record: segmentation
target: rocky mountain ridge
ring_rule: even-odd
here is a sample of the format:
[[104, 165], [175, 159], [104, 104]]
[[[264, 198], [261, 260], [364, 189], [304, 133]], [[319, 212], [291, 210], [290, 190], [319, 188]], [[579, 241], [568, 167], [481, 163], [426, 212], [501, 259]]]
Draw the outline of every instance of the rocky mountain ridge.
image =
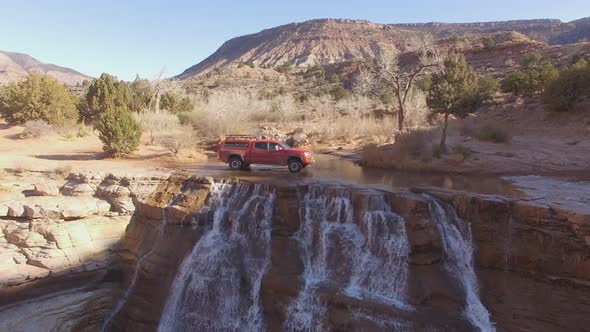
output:
[[576, 43], [590, 36], [590, 20], [586, 18], [570, 22], [563, 22], [555, 19], [521, 20], [498, 22], [466, 23], [427, 23], [405, 24], [383, 24], [360, 20], [338, 19], [319, 19], [296, 23], [292, 23], [264, 30], [257, 33], [241, 36], [228, 40], [213, 54], [201, 62], [187, 69], [175, 78], [185, 79], [217, 69], [233, 68], [245, 63], [266, 67], [274, 67], [286, 64], [302, 67], [318, 64], [325, 65], [374, 57], [384, 51], [404, 51], [412, 49], [408, 42], [411, 36], [425, 32], [431, 33], [436, 37], [442, 39], [454, 36], [466, 36], [515, 31], [535, 40], [553, 45]]

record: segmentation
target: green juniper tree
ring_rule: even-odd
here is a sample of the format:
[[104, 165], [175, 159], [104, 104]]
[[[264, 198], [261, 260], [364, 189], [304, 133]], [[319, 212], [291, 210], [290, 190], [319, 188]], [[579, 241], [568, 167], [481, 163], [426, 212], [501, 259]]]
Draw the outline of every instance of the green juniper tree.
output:
[[87, 108], [81, 114], [82, 119], [85, 121], [94, 122], [100, 119], [101, 114], [105, 113], [107, 109], [115, 107], [129, 107], [131, 100], [131, 94], [128, 86], [125, 82], [119, 81], [114, 77], [104, 72], [99, 78], [90, 85], [86, 98], [86, 102]]
[[37, 73], [30, 73], [24, 80], [12, 83], [0, 89], [0, 113], [8, 123], [19, 124], [34, 120], [42, 120], [53, 126], [66, 126], [74, 124], [78, 118], [78, 113], [75, 99], [68, 91], [64, 85], [49, 76]]
[[136, 150], [139, 145], [142, 133], [141, 127], [134, 119], [126, 105], [118, 106], [108, 105], [100, 117], [99, 126], [99, 138], [103, 144], [103, 149], [108, 155], [116, 157], [129, 154]]
[[492, 92], [489, 88], [490, 82], [485, 82], [485, 86], [480, 87], [479, 79], [476, 73], [470, 65], [466, 62], [465, 57], [461, 54], [450, 54], [444, 61], [443, 70], [432, 75], [430, 90], [427, 100], [428, 106], [436, 113], [444, 115], [443, 129], [440, 144], [440, 149], [446, 152], [446, 143], [448, 123], [448, 119], [450, 115], [461, 117], [473, 112], [479, 107], [482, 102], [486, 100]]

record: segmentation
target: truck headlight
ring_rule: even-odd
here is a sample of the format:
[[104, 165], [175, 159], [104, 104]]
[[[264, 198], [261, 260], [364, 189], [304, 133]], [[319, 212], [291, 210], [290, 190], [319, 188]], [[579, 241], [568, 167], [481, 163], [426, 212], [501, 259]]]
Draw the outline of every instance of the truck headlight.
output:
[[310, 157], [311, 155], [311, 153], [309, 152], [304, 152], [304, 156], [306, 157]]

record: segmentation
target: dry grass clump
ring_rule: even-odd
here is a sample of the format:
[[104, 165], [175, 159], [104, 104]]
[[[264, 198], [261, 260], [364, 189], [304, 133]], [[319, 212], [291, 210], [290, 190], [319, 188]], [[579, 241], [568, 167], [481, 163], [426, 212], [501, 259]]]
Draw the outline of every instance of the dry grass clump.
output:
[[65, 165], [59, 166], [53, 169], [50, 173], [50, 177], [54, 178], [55, 179], [64, 179], [69, 176], [72, 172], [73, 168], [71, 165], [67, 164]]
[[20, 176], [24, 174], [30, 170], [22, 161], [16, 161], [11, 169], [14, 174]]
[[24, 125], [24, 130], [19, 136], [24, 139], [29, 138], [40, 138], [51, 134], [55, 131], [50, 124], [45, 121], [41, 120], [33, 120], [27, 121]]
[[488, 124], [484, 125], [476, 126], [472, 123], [469, 123], [462, 126], [461, 129], [461, 136], [474, 137], [481, 141], [496, 143], [508, 143], [511, 141], [512, 137], [510, 130], [508, 128], [499, 126], [495, 124]]
[[511, 140], [511, 135], [509, 131], [505, 128], [500, 127], [491, 125], [487, 125], [480, 128], [479, 129], [476, 136], [480, 141], [483, 141], [495, 143], [509, 143]]
[[414, 159], [421, 159], [428, 158], [431, 154], [432, 145], [435, 138], [435, 131], [431, 128], [422, 128], [420, 129], [409, 129], [405, 131], [396, 133], [395, 138], [395, 142], [394, 144], [397, 148], [401, 158], [406, 159], [410, 157]]
[[183, 149], [195, 148], [196, 142], [196, 138], [193, 131], [192, 127], [188, 126], [182, 126], [182, 125], [175, 130], [168, 132], [160, 138], [159, 145], [160, 145], [166, 148], [172, 153], [176, 155]]
[[77, 138], [81, 138], [89, 136], [92, 132], [92, 128], [80, 122], [79, 124], [71, 126], [66, 126], [56, 129], [57, 133], [59, 134], [68, 140], [73, 140]]
[[405, 128], [416, 128], [428, 126], [430, 122], [432, 116], [432, 112], [428, 108], [426, 102], [426, 97], [424, 93], [420, 90], [414, 89], [406, 102], [406, 111], [404, 119], [404, 124]]
[[186, 148], [194, 147], [197, 142], [193, 127], [189, 125], [185, 125], [181, 124], [179, 117], [167, 111], [158, 111], [154, 112], [134, 113], [135, 119], [143, 129], [145, 134], [147, 135], [148, 143], [154, 145], [159, 145], [164, 147], [174, 154], [178, 154], [181, 149]]
[[417, 162], [425, 162], [430, 160], [432, 156], [432, 148], [436, 135], [436, 131], [432, 128], [425, 128], [421, 129], [409, 129], [395, 134], [394, 144], [379, 146], [374, 145], [366, 147], [363, 152], [361, 162], [364, 166], [383, 167], [404, 168], [408, 163]]
[[179, 117], [167, 111], [157, 111], [155, 112], [133, 113], [135, 120], [139, 123], [147, 137], [149, 144], [156, 145], [159, 143], [162, 138], [167, 132], [177, 130], [180, 125]]
[[466, 158], [467, 159], [472, 156], [473, 152], [470, 148], [460, 144], [458, 144], [453, 147], [453, 153], [456, 154], [461, 155], [465, 161]]
[[347, 116], [337, 117], [331, 120], [327, 120], [310, 123], [303, 125], [307, 130], [315, 134], [321, 141], [331, 141], [336, 140], [348, 142], [362, 137], [369, 138], [373, 142], [385, 143], [391, 141], [393, 135], [393, 131], [395, 127], [395, 120], [391, 118], [378, 119], [372, 116], [363, 117]]

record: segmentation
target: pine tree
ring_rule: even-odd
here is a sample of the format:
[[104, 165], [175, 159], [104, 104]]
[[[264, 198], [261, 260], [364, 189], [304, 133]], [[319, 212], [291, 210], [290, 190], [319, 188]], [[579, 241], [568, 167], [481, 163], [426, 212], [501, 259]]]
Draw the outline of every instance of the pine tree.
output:
[[105, 113], [107, 109], [115, 107], [128, 107], [131, 102], [131, 96], [129, 88], [125, 82], [119, 81], [114, 77], [104, 72], [96, 81], [91, 84], [86, 95], [87, 109], [81, 113], [83, 120], [93, 122], [100, 118], [101, 114]]

